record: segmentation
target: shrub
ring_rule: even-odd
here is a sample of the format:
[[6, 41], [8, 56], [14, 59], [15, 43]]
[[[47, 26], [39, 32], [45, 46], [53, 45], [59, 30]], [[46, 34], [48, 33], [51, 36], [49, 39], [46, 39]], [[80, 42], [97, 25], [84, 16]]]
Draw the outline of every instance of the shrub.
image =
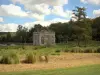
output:
[[64, 52], [70, 52], [70, 50], [69, 49], [65, 49]]
[[1, 64], [18, 64], [19, 62], [19, 58], [17, 54], [15, 53], [8, 53], [10, 54], [3, 55], [0, 61]]
[[51, 55], [60, 55], [60, 53], [51, 53]]
[[70, 52], [75, 53], [81, 53], [82, 51], [83, 50], [79, 47], [75, 47], [71, 49]]
[[93, 51], [93, 53], [97, 53], [97, 49], [95, 48]]
[[100, 53], [100, 47], [98, 47], [96, 52], [99, 53]]
[[32, 53], [30, 53], [26, 55], [25, 63], [35, 63], [36, 61], [36, 55]]
[[60, 53], [61, 51], [60, 50], [56, 50], [55, 52]]
[[25, 48], [23, 45], [22, 47], [23, 51]]
[[36, 50], [39, 48], [35, 47], [32, 49]]
[[36, 46], [32, 49], [35, 50], [46, 48], [46, 46]]
[[86, 48], [84, 51], [84, 53], [93, 53], [93, 49], [91, 48]]

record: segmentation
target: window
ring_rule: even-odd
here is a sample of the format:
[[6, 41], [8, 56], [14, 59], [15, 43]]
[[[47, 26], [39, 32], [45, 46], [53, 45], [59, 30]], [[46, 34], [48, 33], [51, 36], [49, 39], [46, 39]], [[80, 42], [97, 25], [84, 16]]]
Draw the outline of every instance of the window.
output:
[[44, 37], [42, 35], [41, 40], [41, 44], [44, 44]]

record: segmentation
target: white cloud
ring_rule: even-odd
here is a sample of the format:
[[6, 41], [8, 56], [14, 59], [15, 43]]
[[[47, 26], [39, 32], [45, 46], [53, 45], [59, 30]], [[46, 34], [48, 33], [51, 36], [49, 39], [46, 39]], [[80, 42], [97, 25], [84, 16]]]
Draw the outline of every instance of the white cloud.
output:
[[[21, 9], [22, 8], [13, 4], [9, 4], [11, 5], [1, 5], [0, 8], [0, 16], [12, 16], [25, 17], [35, 18], [37, 20], [44, 20], [44, 18], [45, 16], [41, 14], [34, 13], [26, 12]], [[42, 8], [41, 11], [43, 10]], [[45, 6], [44, 8], [46, 8]]]
[[9, 24], [0, 24], [0, 32], [16, 32], [18, 25], [18, 24], [11, 23]]
[[43, 4], [39, 4], [29, 5], [30, 6], [26, 7], [27, 9], [32, 11], [33, 13], [42, 14], [48, 15], [52, 12], [50, 11], [51, 9], [50, 10], [49, 5], [42, 3]]
[[50, 23], [55, 23], [59, 22], [64, 23], [69, 21], [69, 20], [58, 18], [56, 18], [52, 20], [51, 19]]
[[53, 23], [58, 23], [59, 22], [64, 23], [69, 21], [69, 20], [57, 18], [54, 18], [56, 19], [45, 21], [38, 21], [27, 23], [26, 22], [23, 26], [27, 27], [29, 30], [32, 26], [33, 28], [35, 24], [41, 24], [43, 26], [48, 26]]
[[100, 0], [80, 0], [82, 3], [86, 3], [87, 5], [87, 3], [91, 4], [100, 5]]
[[34, 0], [11, 0], [15, 3], [19, 2], [19, 3], [24, 5], [26, 11], [22, 10], [21, 7], [13, 4], [7, 5], [1, 5], [0, 8], [0, 16], [11, 16], [26, 17], [34, 18], [38, 21], [43, 21], [47, 14], [48, 15], [52, 14], [60, 16], [67, 18], [70, 18], [71, 13], [72, 12], [68, 10], [64, 10], [63, 7], [64, 4], [68, 4], [68, 0], [38, 0], [40, 1]]
[[[23, 24], [23, 26], [28, 28], [29, 30], [32, 26], [33, 28], [35, 24], [41, 24], [43, 26], [48, 26], [52, 23], [56, 23], [59, 22], [64, 23], [69, 21], [69, 20], [57, 18], [52, 20], [46, 21], [37, 21]], [[0, 24], [0, 32], [16, 32], [17, 30], [18, 24], [10, 23], [8, 24]]]
[[72, 11], [66, 10], [65, 12], [62, 6], [54, 6], [52, 10], [52, 13], [56, 15], [61, 16], [66, 18], [70, 18], [72, 14]]
[[0, 6], [0, 16], [7, 16], [8, 15], [6, 11]]
[[100, 9], [96, 10], [95, 11], [94, 9], [93, 14], [95, 17], [99, 17], [100, 15]]
[[25, 5], [25, 7], [29, 7], [31, 4], [31, 6], [35, 4], [36, 4], [36, 5], [44, 3], [45, 4], [52, 6], [63, 6], [64, 4], [68, 4], [68, 0], [37, 0], [39, 1], [35, 0], [11, 0], [15, 3], [18, 2]]
[[4, 22], [4, 20], [1, 16], [0, 18], [0, 22]]
[[40, 21], [44, 20], [45, 15], [43, 15], [35, 13], [30, 13], [29, 16], [34, 18], [38, 21]]
[[[24, 6], [26, 10], [31, 12], [29, 15], [31, 14], [31, 18], [32, 16], [38, 20], [43, 20], [44, 19], [46, 15], [54, 14], [55, 15], [61, 16], [67, 18], [71, 17], [70, 16], [70, 11], [67, 10], [65, 11], [64, 12], [63, 5], [68, 4], [68, 0], [37, 0], [39, 1], [35, 0], [11, 0], [15, 3], [17, 3], [17, 2], [24, 5]], [[39, 17], [40, 15], [40, 19]]]
[[29, 23], [26, 23], [23, 25], [29, 29], [32, 27], [34, 27], [35, 24], [41, 24], [43, 26], [48, 26], [52, 23], [58, 23], [59, 22], [64, 23], [70, 21], [65, 19], [56, 18], [56, 19], [45, 21], [37, 21]]
[[66, 10], [64, 12], [63, 6], [64, 4], [68, 4], [68, 0], [38, 0], [40, 1], [34, 0], [12, 0], [14, 3], [19, 2], [21, 4], [23, 4], [26, 10], [27, 11], [22, 10], [20, 6], [17, 6], [13, 4], [7, 5], [1, 5], [0, 8], [0, 16], [14, 16], [23, 17], [27, 17], [34, 18], [38, 21], [45, 20], [43, 19], [47, 16], [46, 15], [54, 14], [55, 15], [61, 16], [66, 18], [70, 18], [71, 12], [72, 11]]
[[[4, 15], [5, 12], [5, 16], [9, 15], [10, 17], [12, 15], [13, 16], [26, 17], [29, 15], [25, 12], [21, 10], [21, 7], [11, 4], [9, 5], [1, 5], [0, 9], [1, 8], [0, 12], [1, 10], [2, 14], [1, 12], [0, 15]], [[4, 14], [3, 12], [4, 10]]]

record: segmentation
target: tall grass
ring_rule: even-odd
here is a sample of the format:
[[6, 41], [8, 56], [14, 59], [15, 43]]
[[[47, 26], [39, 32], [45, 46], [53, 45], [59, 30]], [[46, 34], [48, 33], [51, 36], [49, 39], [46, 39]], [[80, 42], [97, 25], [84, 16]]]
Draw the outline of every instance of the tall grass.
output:
[[26, 54], [25, 64], [26, 63], [32, 63], [32, 64], [36, 62], [36, 55], [32, 53], [30, 53]]
[[19, 62], [19, 58], [17, 54], [12, 52], [11, 53], [5, 54], [1, 56], [0, 63], [3, 64], [18, 64]]
[[[23, 56], [25, 55], [26, 56], [25, 59], [27, 62], [28, 63], [34, 63], [40, 59], [40, 61], [43, 61], [43, 59], [41, 59], [41, 56], [47, 56], [45, 57], [47, 62], [49, 61], [48, 55], [60, 55], [61, 52], [65, 52], [76, 53], [100, 53], [100, 42], [94, 41], [90, 42], [89, 41], [87, 45], [85, 48], [84, 43], [84, 42], [81, 43], [79, 48], [76, 44], [76, 42], [70, 42], [66, 44], [59, 44], [52, 46], [48, 47], [42, 46], [31, 46], [27, 45], [21, 46], [23, 45], [8, 46], [0, 46], [0, 63], [5, 64], [19, 63], [19, 61], [22, 57]], [[18, 54], [21, 56], [19, 60]], [[36, 54], [36, 55], [34, 54], [35, 52]]]

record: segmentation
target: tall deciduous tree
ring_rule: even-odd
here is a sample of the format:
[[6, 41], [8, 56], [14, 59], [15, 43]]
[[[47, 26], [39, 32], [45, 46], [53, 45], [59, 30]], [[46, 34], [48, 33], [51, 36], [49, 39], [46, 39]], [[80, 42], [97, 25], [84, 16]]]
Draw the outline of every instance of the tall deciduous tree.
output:
[[72, 11], [75, 13], [72, 13], [76, 16], [72, 17], [78, 20], [77, 21], [85, 20], [86, 18], [86, 11], [85, 13], [86, 8], [82, 7], [76, 7], [76, 9]]
[[27, 31], [29, 30], [21, 25], [19, 25], [17, 29], [16, 35], [16, 39], [20, 42], [26, 42], [27, 38]]
[[73, 28], [72, 26], [73, 30], [73, 35], [77, 41], [79, 46], [80, 46], [80, 41], [83, 40], [86, 42], [87, 40], [91, 38], [91, 27], [89, 23], [89, 21], [90, 20], [86, 19], [86, 14], [85, 10], [86, 10], [83, 6], [82, 8], [80, 7], [76, 7], [76, 9], [72, 11], [75, 12], [72, 14], [76, 15], [73, 17], [78, 20], [75, 22], [74, 23]]

